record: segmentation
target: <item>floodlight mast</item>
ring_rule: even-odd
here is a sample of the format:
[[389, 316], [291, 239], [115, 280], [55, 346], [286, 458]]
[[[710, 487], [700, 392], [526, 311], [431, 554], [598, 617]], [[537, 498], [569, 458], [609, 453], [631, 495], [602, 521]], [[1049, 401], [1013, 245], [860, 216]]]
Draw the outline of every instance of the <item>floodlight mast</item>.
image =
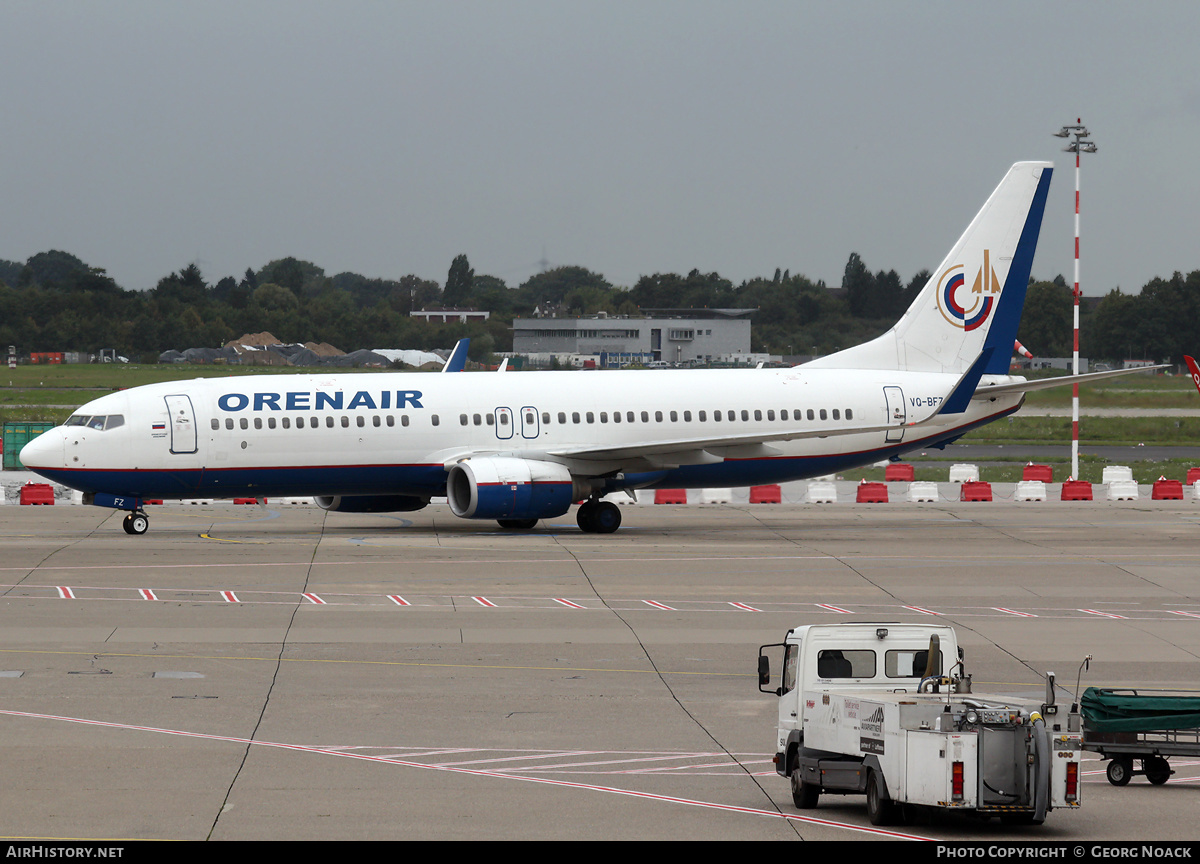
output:
[[[1056, 137], [1065, 138], [1074, 136], [1075, 140], [1063, 148], [1067, 152], [1074, 153], [1076, 157], [1075, 186], [1075, 209], [1074, 224], [1075, 234], [1073, 312], [1073, 374], [1079, 376], [1079, 304], [1081, 293], [1079, 284], [1080, 218], [1080, 153], [1097, 153], [1097, 147], [1094, 142], [1085, 140], [1090, 133], [1081, 123], [1081, 118], [1077, 118], [1077, 125], [1064, 126], [1057, 132], [1053, 133]], [[1077, 383], [1072, 385], [1072, 440], [1071, 479], [1079, 479], [1078, 443], [1079, 435], [1079, 392]]]

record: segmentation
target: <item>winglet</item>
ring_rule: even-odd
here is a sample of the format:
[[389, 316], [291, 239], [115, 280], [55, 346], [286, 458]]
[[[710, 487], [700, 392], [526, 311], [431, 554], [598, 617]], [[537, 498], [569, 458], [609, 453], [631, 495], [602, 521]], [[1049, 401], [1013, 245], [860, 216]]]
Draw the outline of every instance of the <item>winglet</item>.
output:
[[457, 342], [441, 371], [442, 373], [461, 372], [465, 367], [468, 347], [470, 342], [469, 338], [464, 338]]

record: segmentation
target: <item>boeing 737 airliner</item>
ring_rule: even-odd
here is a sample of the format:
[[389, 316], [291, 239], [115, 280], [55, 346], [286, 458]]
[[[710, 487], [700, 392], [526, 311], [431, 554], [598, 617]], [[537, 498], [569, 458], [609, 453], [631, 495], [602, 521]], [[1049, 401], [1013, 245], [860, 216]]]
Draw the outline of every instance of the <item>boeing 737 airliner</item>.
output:
[[51, 480], [82, 491], [87, 503], [129, 511], [123, 528], [140, 535], [149, 527], [143, 501], [155, 498], [313, 496], [324, 509], [351, 512], [411, 511], [444, 494], [457, 517], [496, 520], [505, 528], [529, 529], [542, 519], [559, 517], [580, 500], [576, 521], [585, 532], [609, 533], [620, 527], [621, 511], [601, 496], [618, 490], [747, 486], [813, 477], [887, 459], [915, 448], [939, 445], [1020, 408], [1025, 391], [1111, 375], [1107, 372], [1037, 383], [1007, 374], [1052, 173], [1050, 163], [1014, 164], [896, 326], [871, 342], [790, 369], [428, 375], [339, 373], [206, 379], [144, 386], [101, 397], [81, 407], [65, 424], [34, 439], [20, 453], [25, 465]]

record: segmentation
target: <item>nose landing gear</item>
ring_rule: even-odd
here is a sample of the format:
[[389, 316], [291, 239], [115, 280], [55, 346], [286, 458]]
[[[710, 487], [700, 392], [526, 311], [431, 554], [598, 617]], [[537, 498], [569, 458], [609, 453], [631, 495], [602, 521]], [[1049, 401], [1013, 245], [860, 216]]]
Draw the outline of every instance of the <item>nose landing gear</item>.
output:
[[123, 518], [122, 526], [125, 532], [132, 535], [141, 535], [146, 533], [149, 523], [147, 515], [142, 510], [138, 510], [129, 513]]

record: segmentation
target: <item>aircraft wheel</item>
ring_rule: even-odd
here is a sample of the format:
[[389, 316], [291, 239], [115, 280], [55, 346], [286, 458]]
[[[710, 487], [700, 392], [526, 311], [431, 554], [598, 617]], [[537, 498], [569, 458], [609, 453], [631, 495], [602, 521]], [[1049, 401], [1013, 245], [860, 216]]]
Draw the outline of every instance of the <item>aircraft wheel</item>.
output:
[[595, 512], [592, 518], [593, 530], [597, 533], [614, 533], [620, 526], [622, 517], [619, 507], [611, 502], [603, 501], [597, 503]]
[[539, 519], [500, 519], [497, 520], [500, 527], [505, 529], [526, 530], [534, 528], [538, 524]]
[[577, 523], [580, 529], [586, 533], [593, 533], [597, 532], [596, 521], [596, 502], [589, 500], [580, 505], [577, 511]]
[[141, 535], [146, 533], [149, 524], [147, 515], [139, 511], [135, 511], [126, 515], [123, 521], [122, 526], [126, 533], [133, 535]]

